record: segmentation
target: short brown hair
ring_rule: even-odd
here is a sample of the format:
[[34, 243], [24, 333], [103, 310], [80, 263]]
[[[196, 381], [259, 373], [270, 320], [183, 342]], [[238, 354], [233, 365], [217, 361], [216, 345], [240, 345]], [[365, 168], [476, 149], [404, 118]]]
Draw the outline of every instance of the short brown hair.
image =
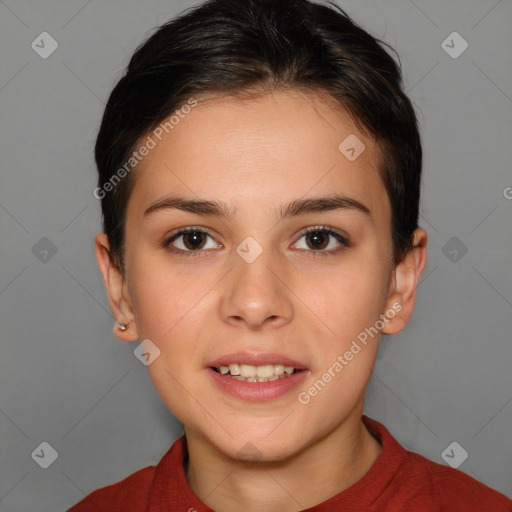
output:
[[[418, 123], [411, 103], [402, 89], [401, 66], [382, 47], [387, 44], [373, 37], [351, 20], [349, 16], [333, 2], [323, 5], [304, 0], [208, 0], [164, 24], [135, 51], [123, 76], [112, 91], [105, 109], [95, 148], [96, 163], [99, 173], [98, 190], [105, 186], [137, 147], [142, 138], [193, 96], [208, 93], [234, 94], [248, 90], [263, 91], [282, 87], [301, 88], [328, 94], [347, 110], [363, 133], [369, 132], [376, 142], [381, 156], [381, 176], [391, 202], [393, 257], [397, 264], [412, 246], [412, 235], [418, 224], [422, 161], [422, 152]], [[101, 194], [104, 233], [108, 236], [114, 263], [123, 271], [124, 233], [127, 205], [133, 185], [133, 172], [116, 183], [111, 192]]]

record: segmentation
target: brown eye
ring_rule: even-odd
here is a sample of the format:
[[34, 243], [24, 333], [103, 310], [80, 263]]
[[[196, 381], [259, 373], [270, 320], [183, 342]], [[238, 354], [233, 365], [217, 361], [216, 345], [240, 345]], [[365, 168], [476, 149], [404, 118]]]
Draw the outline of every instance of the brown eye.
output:
[[205, 243], [206, 239], [205, 234], [201, 232], [196, 231], [193, 231], [182, 234], [184, 244], [187, 248], [191, 250], [198, 249], [202, 249]]
[[309, 243], [311, 248], [316, 249], [324, 249], [328, 244], [330, 235], [324, 232], [320, 231], [314, 231], [306, 234], [306, 239]]
[[[306, 242], [306, 246], [304, 250], [308, 251], [312, 256], [333, 254], [338, 252], [344, 248], [350, 246], [350, 244], [346, 238], [336, 231], [330, 228], [323, 226], [315, 226], [307, 229], [302, 232], [299, 238], [303, 238]], [[336, 243], [338, 243], [338, 248], [336, 248]], [[324, 250], [330, 246], [329, 250]], [[341, 249], [339, 246], [341, 243]]]
[[[179, 231], [166, 240], [163, 244], [164, 247], [169, 247], [173, 252], [180, 253], [187, 255], [197, 255], [204, 254], [206, 249], [218, 248], [219, 246], [208, 232], [203, 229], [191, 227]], [[208, 237], [214, 242], [207, 248], [208, 241]]]

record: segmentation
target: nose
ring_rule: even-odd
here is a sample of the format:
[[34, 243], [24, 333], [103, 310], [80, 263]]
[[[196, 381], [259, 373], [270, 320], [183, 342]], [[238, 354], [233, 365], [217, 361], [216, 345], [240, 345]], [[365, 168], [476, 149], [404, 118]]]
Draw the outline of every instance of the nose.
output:
[[264, 250], [255, 260], [250, 263], [237, 254], [233, 254], [233, 268], [224, 281], [224, 287], [220, 307], [220, 313], [223, 321], [236, 327], [245, 327], [255, 331], [270, 328], [278, 328], [290, 322], [293, 317], [292, 297], [293, 293], [287, 285], [287, 273], [283, 265], [279, 265], [278, 258], [272, 257], [271, 250]]

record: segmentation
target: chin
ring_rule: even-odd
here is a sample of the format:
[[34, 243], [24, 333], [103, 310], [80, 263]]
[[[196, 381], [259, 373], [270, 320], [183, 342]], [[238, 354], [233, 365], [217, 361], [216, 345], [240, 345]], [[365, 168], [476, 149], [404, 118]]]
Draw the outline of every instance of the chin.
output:
[[232, 438], [223, 435], [221, 440], [213, 443], [225, 456], [241, 461], [246, 461], [275, 462], [282, 461], [292, 456], [303, 448], [304, 436], [302, 433], [296, 435], [283, 429], [283, 432], [278, 433], [271, 430], [275, 427], [275, 423], [271, 429], [246, 429], [239, 435], [233, 434]]

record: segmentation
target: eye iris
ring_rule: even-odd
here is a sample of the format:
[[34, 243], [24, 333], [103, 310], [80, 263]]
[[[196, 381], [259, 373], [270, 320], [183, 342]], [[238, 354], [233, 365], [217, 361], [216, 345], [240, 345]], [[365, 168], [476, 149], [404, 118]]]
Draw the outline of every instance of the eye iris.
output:
[[[192, 232], [185, 233], [183, 234], [183, 238], [185, 246], [189, 249], [201, 249], [204, 245], [205, 242], [204, 237], [204, 233], [203, 233], [196, 231], [190, 231]], [[190, 239], [193, 239], [192, 245], [189, 245], [186, 241]], [[195, 242], [196, 244], [199, 240], [199, 245], [194, 245]], [[201, 241], [201, 237], [203, 237], [202, 244]]]
[[[307, 234], [307, 239], [309, 240], [313, 240], [313, 244], [315, 249], [321, 249], [325, 248], [328, 243], [328, 234], [320, 231], [315, 231]], [[318, 245], [316, 245], [320, 243], [321, 245], [319, 248]], [[321, 243], [323, 239], [324, 243]]]

